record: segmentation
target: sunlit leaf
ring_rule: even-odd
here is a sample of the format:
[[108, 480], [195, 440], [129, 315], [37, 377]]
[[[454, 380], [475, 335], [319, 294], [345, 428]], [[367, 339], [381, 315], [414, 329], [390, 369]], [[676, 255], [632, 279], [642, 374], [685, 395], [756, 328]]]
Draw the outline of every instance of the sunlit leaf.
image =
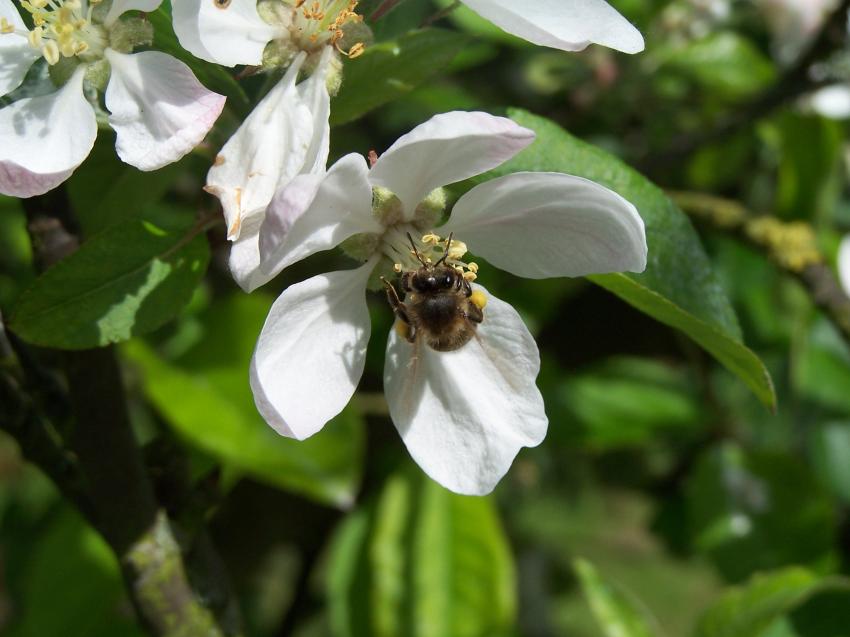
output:
[[34, 344], [63, 349], [83, 349], [119, 342], [155, 329], [174, 317], [188, 301], [205, 272], [209, 256], [208, 244], [196, 222], [190, 217], [163, 208], [116, 224], [86, 240], [78, 250], [46, 271], [20, 296], [12, 309], [9, 326], [22, 338]]
[[604, 580], [593, 565], [584, 559], [575, 559], [573, 566], [588, 602], [601, 629], [607, 637], [652, 637], [658, 633], [652, 628], [652, 622], [645, 609], [641, 608], [636, 599], [628, 596]]
[[141, 341], [132, 341], [122, 350], [142, 372], [145, 393], [176, 432], [191, 444], [239, 470], [274, 486], [295, 491], [334, 505], [350, 505], [359, 481], [362, 446], [362, 424], [358, 415], [349, 408], [318, 433], [304, 442], [281, 437], [266, 424], [256, 410], [248, 380], [249, 361], [258, 335], [273, 299], [259, 293], [249, 296], [238, 295], [213, 305], [198, 319], [200, 324], [199, 336], [193, 346], [172, 361], [167, 360]]
[[697, 627], [696, 637], [758, 637], [776, 620], [785, 615], [820, 591], [850, 589], [850, 581], [838, 577], [824, 578], [802, 568], [791, 567], [780, 571], [756, 575], [744, 585], [733, 589], [725, 594], [702, 614]]
[[496, 637], [509, 634], [515, 616], [514, 573], [509, 548], [491, 499], [455, 495], [419, 474], [396, 474], [385, 485], [377, 501], [349, 517], [338, 532], [330, 560], [329, 591], [333, 632], [339, 637], [391, 637], [395, 635], [414, 637]]

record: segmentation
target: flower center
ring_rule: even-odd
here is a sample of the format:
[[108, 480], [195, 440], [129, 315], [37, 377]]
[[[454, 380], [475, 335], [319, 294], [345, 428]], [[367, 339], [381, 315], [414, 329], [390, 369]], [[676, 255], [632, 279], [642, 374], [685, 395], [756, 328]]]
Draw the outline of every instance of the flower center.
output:
[[412, 234], [414, 227], [408, 224], [391, 227], [382, 237], [380, 249], [383, 255], [393, 263], [393, 270], [397, 273], [418, 269], [424, 265], [433, 265], [440, 261], [458, 271], [469, 282], [476, 280], [479, 267], [475, 262], [466, 263], [463, 258], [468, 251], [465, 243], [451, 237], [443, 238], [432, 231], [420, 236]]
[[363, 17], [354, 11], [360, 0], [294, 0], [292, 23], [290, 29], [293, 39], [302, 50], [313, 50], [328, 45], [334, 46], [341, 53], [352, 58], [359, 56], [364, 51], [364, 43], [358, 41], [346, 51], [339, 45], [345, 34], [343, 28], [347, 24], [362, 21]]
[[[92, 22], [93, 8], [103, 0], [89, 0], [86, 8], [80, 0], [22, 0], [21, 6], [32, 15], [33, 29], [19, 34], [26, 36], [31, 47], [40, 52], [50, 65], [55, 65], [62, 58], [81, 57], [86, 60], [100, 58], [109, 43], [107, 34], [103, 27]], [[6, 33], [20, 32], [3, 18], [0, 22], [0, 32]]]

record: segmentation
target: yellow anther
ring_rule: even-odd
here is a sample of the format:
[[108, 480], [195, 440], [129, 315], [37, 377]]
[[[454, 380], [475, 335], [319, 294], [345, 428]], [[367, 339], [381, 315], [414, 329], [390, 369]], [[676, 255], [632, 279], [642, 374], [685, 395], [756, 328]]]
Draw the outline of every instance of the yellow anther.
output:
[[410, 326], [406, 323], [400, 320], [396, 320], [394, 327], [397, 334], [405, 340], [409, 340], [410, 330]]
[[54, 40], [48, 40], [42, 49], [42, 53], [49, 65], [55, 65], [60, 60], [60, 52], [58, 46]]
[[399, 274], [403, 271], [403, 267], [401, 263], [395, 263], [393, 266], [393, 270], [397, 273]]
[[8, 22], [6, 18], [0, 18], [0, 33], [5, 34], [9, 34], [14, 32], [15, 28], [12, 24]]
[[48, 0], [31, 0], [31, 2], [27, 3], [35, 9], [41, 9], [45, 8], [48, 4]]
[[41, 50], [43, 42], [42, 41], [42, 31], [41, 27], [37, 27], [28, 33], [27, 38], [30, 46], [37, 50]]
[[474, 290], [470, 298], [470, 302], [480, 309], [483, 310], [487, 304], [488, 299], [485, 293], [480, 290]]
[[463, 273], [463, 276], [466, 281], [471, 282], [475, 281], [477, 279], [477, 275], [472, 272], [468, 271]]
[[358, 42], [352, 46], [349, 50], [347, 55], [351, 59], [357, 58], [362, 55], [365, 50], [365, 46], [363, 42]]
[[451, 244], [448, 248], [448, 259], [458, 259], [462, 258], [467, 251], [467, 247], [465, 243], [461, 241], [456, 240], [452, 240]]
[[474, 262], [470, 262], [467, 266], [468, 270], [473, 273], [477, 273], [479, 269], [479, 268], [478, 264]]
[[432, 233], [428, 233], [421, 237], [421, 241], [426, 245], [437, 245], [442, 239], [437, 235]]

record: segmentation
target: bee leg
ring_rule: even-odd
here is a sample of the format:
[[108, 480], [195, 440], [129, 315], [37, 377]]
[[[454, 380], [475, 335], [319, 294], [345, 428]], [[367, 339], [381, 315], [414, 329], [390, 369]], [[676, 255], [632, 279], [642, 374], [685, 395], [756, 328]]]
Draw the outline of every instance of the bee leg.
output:
[[483, 310], [474, 304], [470, 303], [467, 310], [462, 312], [463, 316], [470, 321], [476, 323], [482, 323], [484, 317]]
[[400, 299], [394, 286], [383, 277], [380, 278], [385, 287], [389, 304], [398, 318], [403, 324], [405, 328], [403, 331], [400, 331], [407, 341], [411, 343], [415, 341], [415, 331], [407, 313], [405, 304]]

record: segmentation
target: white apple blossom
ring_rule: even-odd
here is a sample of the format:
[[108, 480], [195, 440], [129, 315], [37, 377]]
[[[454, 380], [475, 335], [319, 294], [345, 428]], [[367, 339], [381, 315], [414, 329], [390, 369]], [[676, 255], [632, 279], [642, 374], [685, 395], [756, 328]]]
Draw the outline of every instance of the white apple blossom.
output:
[[[258, 233], [266, 208], [276, 190], [300, 173], [324, 173], [328, 153], [330, 85], [338, 84], [338, 74], [330, 72], [339, 65], [338, 53], [356, 57], [363, 47], [356, 44], [344, 52], [340, 44], [345, 26], [360, 23], [361, 17], [353, 11], [357, 1], [337, 0], [322, 2], [287, 2], [273, 0], [262, 3], [262, 18], [256, 0], [182, 0], [173, 6], [173, 24], [181, 44], [195, 55], [212, 62], [229, 66], [240, 64], [288, 67], [285, 75], [263, 99], [221, 151], [208, 175], [206, 190], [221, 200], [231, 242], [230, 269], [236, 281], [248, 292], [270, 280], [259, 269]], [[309, 72], [309, 79], [296, 83], [301, 71]]]
[[461, 0], [463, 4], [505, 31], [535, 44], [567, 51], [579, 51], [591, 44], [598, 44], [627, 53], [638, 53], [644, 49], [644, 39], [635, 27], [604, 0], [536, 0], [532, 2], [518, 2], [514, 0]]
[[[325, 44], [338, 44], [347, 26], [362, 19], [354, 11], [359, 2], [354, 0], [205, 0], [180, 0], [174, 6], [174, 27], [182, 45], [198, 57], [229, 66], [238, 64], [261, 65], [265, 55], [277, 56], [282, 49], [312, 51]], [[461, 0], [466, 6], [507, 32], [534, 43], [567, 51], [579, 51], [594, 43], [629, 53], [643, 51], [644, 41], [638, 30], [604, 0], [536, 0], [532, 2], [518, 2], [514, 0]], [[275, 43], [277, 47], [267, 48], [270, 43]]]
[[[471, 189], [457, 201], [447, 222], [436, 229], [446, 203], [442, 186], [472, 177], [498, 166], [534, 141], [534, 133], [507, 119], [475, 111], [439, 114], [399, 139], [369, 168], [364, 157], [350, 153], [324, 173], [297, 176], [273, 197], [260, 232], [261, 267], [269, 277], [308, 255], [338, 246], [364, 263], [355, 269], [316, 276], [286, 289], [272, 307], [256, 346], [249, 376], [257, 407], [267, 422], [282, 435], [303, 439], [316, 433], [348, 403], [362, 375], [371, 327], [365, 292], [378, 275], [419, 268], [408, 237], [424, 258], [434, 258], [448, 250], [448, 262], [471, 281], [479, 266], [462, 260], [467, 248], [493, 265], [523, 277], [538, 278], [645, 269], [647, 249], [643, 222], [634, 207], [616, 193], [586, 179], [558, 173], [515, 173], [488, 181]], [[536, 383], [540, 357], [533, 339], [514, 308], [491, 296], [475, 338], [454, 352], [436, 352], [418, 339], [412, 344], [393, 331], [388, 340], [384, 380], [391, 416], [414, 460], [435, 480], [458, 493], [483, 494], [492, 490], [522, 447], [540, 444], [549, 425]], [[476, 305], [483, 307], [487, 291], [475, 285]]]
[[229, 238], [232, 242], [229, 263], [233, 278], [247, 291], [252, 291], [272, 278], [261, 272], [258, 242], [259, 229], [265, 215], [265, 211], [275, 192], [299, 174], [324, 174], [329, 146], [329, 96], [325, 81], [325, 70], [330, 61], [331, 50], [327, 49], [319, 63], [317, 71], [308, 79], [296, 85], [296, 78], [306, 58], [305, 52], [299, 54], [283, 78], [259, 103], [221, 150], [207, 176], [206, 190], [221, 200]]
[[117, 136], [116, 150], [122, 160], [142, 170], [154, 170], [180, 159], [202, 140], [223, 109], [225, 98], [202, 87], [186, 64], [156, 50], [132, 53], [133, 47], [151, 42], [151, 25], [139, 19], [121, 19], [122, 14], [130, 10], [152, 11], [162, 0], [114, 0], [110, 2], [78, 0], [29, 0], [20, 4], [31, 16], [33, 28], [29, 31], [11, 0], [0, 0], [0, 95], [7, 95], [21, 85], [30, 66], [41, 57], [66, 81], [55, 93], [19, 99], [0, 110], [0, 192], [24, 198], [44, 193], [64, 181], [89, 154], [97, 133], [96, 113], [86, 94], [87, 89], [105, 89], [105, 105], [110, 114], [108, 119]]

